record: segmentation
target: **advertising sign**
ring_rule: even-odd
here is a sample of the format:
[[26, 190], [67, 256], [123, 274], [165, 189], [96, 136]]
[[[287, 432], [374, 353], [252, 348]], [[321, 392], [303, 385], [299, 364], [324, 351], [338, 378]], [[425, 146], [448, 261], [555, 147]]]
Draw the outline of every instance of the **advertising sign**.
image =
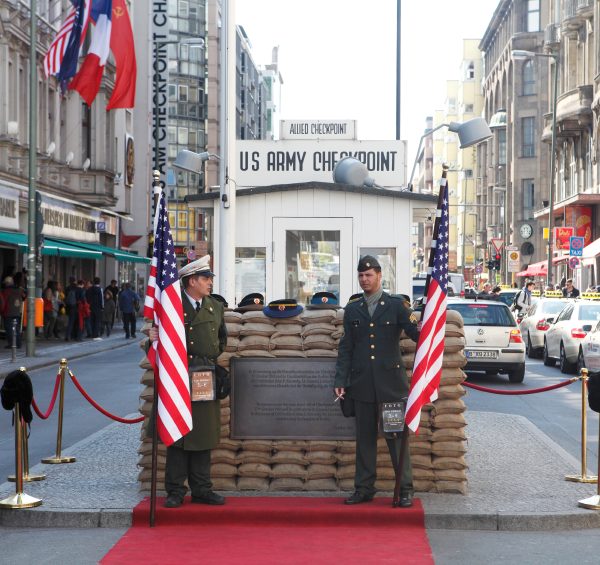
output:
[[570, 247], [570, 239], [574, 234], [574, 227], [566, 226], [568, 227], [555, 227], [554, 230], [555, 245], [555, 249], [559, 250], [563, 249], [568, 250]]
[[566, 212], [565, 223], [571, 226], [574, 226], [574, 235], [584, 237], [584, 246], [589, 245], [592, 241], [592, 208], [585, 206], [568, 206]]
[[3, 185], [0, 188], [0, 229], [19, 230], [19, 191]]
[[365, 164], [369, 174], [378, 185], [386, 187], [400, 187], [406, 185], [406, 142], [397, 140], [378, 141], [330, 140], [289, 140], [275, 141], [237, 140], [236, 145], [236, 175], [235, 182], [238, 187], [251, 187], [310, 182], [333, 182], [332, 172], [337, 162], [346, 157], [353, 157]]

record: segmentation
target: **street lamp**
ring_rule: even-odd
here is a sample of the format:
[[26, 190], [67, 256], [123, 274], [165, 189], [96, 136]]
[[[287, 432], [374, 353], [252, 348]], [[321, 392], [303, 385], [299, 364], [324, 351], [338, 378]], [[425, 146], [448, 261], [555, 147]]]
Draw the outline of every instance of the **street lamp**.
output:
[[553, 96], [552, 107], [552, 128], [551, 149], [550, 172], [549, 202], [548, 239], [547, 272], [546, 286], [552, 286], [552, 273], [553, 241], [554, 215], [553, 217], [555, 184], [555, 159], [556, 137], [557, 102], [558, 92], [558, 73], [559, 57], [558, 53], [541, 53], [523, 50], [512, 50], [511, 55], [513, 60], [524, 60], [539, 57], [552, 58], [554, 62]]
[[436, 131], [446, 126], [452, 132], [457, 133], [460, 144], [460, 149], [466, 148], [485, 140], [492, 136], [489, 126], [483, 118], [477, 117], [463, 123], [459, 122], [453, 122], [441, 124], [422, 135], [420, 140], [408, 185], [408, 190], [412, 192], [413, 188], [412, 183], [423, 139], [431, 135]]

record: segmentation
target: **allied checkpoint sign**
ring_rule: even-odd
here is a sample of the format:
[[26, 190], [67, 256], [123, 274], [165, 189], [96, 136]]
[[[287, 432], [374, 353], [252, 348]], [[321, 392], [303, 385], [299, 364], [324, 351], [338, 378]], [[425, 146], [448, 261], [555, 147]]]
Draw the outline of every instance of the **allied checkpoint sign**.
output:
[[345, 418], [342, 414], [339, 402], [334, 402], [333, 387], [334, 382], [336, 358], [231, 358], [231, 438], [236, 439], [350, 440], [355, 438], [355, 418]]
[[365, 140], [326, 140], [309, 139], [305, 140], [281, 140], [277, 141], [251, 140], [236, 140], [236, 173], [233, 179], [238, 187], [251, 187], [310, 182], [322, 182], [333, 183], [332, 173], [337, 162], [345, 157], [354, 157], [365, 164], [371, 176], [379, 186], [394, 188], [406, 186], [406, 141], [396, 140], [377, 141]]

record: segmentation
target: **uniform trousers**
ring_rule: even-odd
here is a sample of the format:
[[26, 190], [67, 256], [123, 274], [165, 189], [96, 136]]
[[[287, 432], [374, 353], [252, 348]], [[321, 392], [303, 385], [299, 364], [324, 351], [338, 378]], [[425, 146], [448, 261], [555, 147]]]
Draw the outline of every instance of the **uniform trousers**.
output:
[[211, 450], [193, 451], [188, 451], [178, 447], [170, 446], [167, 450], [165, 477], [165, 489], [168, 495], [185, 496], [187, 489], [184, 483], [187, 478], [192, 496], [202, 496], [212, 490], [212, 483], [210, 479], [211, 455]]
[[[373, 496], [376, 491], [375, 484], [376, 474], [377, 445], [379, 418], [379, 407], [378, 403], [363, 402], [354, 398], [356, 418], [356, 457], [355, 480], [355, 490], [368, 496]], [[410, 459], [408, 444], [404, 456], [401, 486], [401, 492], [413, 492], [412, 475], [412, 469]], [[394, 470], [397, 471], [400, 451], [401, 437], [386, 439], [387, 444]]]

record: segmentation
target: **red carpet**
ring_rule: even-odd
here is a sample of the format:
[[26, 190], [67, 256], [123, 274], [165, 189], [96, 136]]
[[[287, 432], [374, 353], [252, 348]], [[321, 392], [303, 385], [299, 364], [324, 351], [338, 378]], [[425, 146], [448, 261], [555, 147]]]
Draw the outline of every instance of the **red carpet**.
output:
[[425, 531], [423, 509], [418, 499], [411, 509], [391, 508], [391, 498], [376, 498], [374, 502], [353, 507], [343, 505], [343, 498], [249, 497], [228, 497], [226, 505], [218, 507], [186, 503], [178, 509], [163, 509], [163, 499], [157, 500], [156, 527], [149, 528], [149, 498], [134, 508], [133, 525], [101, 562], [105, 564], [141, 563], [148, 564], [266, 564], [331, 564], [337, 562], [347, 564], [434, 564], [432, 554]]

